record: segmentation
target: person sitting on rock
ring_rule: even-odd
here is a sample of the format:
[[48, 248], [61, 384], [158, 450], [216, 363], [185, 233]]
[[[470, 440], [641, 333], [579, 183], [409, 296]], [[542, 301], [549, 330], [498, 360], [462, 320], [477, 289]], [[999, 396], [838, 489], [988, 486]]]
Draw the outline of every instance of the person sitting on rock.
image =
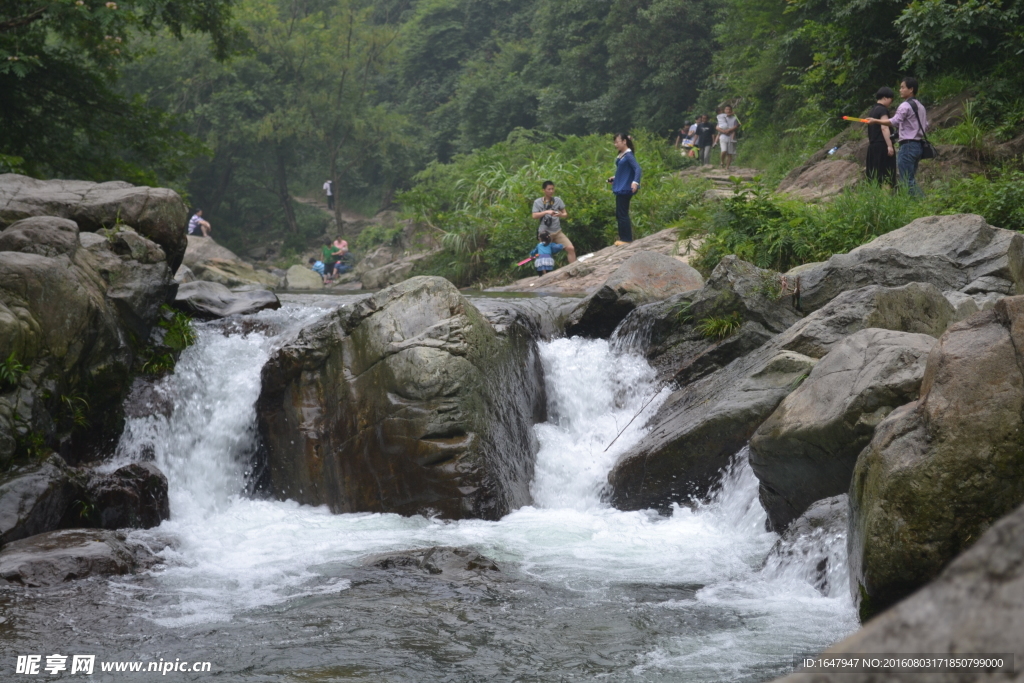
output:
[[547, 231], [541, 231], [539, 235], [540, 242], [537, 245], [529, 254], [535, 257], [534, 265], [539, 277], [555, 268], [554, 254], [565, 249], [561, 244], [552, 243], [551, 236]]
[[326, 281], [325, 264], [321, 261], [313, 257], [310, 257], [308, 262], [312, 270], [320, 275], [323, 280]]
[[349, 251], [348, 243], [345, 239], [338, 238], [332, 244], [333, 250], [333, 272], [335, 276], [348, 272], [352, 269], [351, 258]]
[[190, 235], [208, 237], [211, 231], [211, 227], [210, 223], [202, 218], [202, 209], [197, 208], [194, 214], [191, 218], [188, 225], [188, 234]]

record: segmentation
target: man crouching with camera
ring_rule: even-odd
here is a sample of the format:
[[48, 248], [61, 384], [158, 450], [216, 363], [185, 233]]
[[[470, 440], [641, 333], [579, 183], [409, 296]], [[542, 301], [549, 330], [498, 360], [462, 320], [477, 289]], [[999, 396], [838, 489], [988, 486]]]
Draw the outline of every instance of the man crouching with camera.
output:
[[566, 251], [569, 263], [576, 262], [576, 255], [574, 246], [561, 230], [560, 220], [567, 218], [566, 206], [560, 197], [555, 196], [555, 185], [553, 181], [547, 180], [542, 183], [542, 187], [544, 195], [533, 202], [532, 217], [539, 220], [538, 232], [545, 231], [549, 233], [552, 241], [563, 246]]

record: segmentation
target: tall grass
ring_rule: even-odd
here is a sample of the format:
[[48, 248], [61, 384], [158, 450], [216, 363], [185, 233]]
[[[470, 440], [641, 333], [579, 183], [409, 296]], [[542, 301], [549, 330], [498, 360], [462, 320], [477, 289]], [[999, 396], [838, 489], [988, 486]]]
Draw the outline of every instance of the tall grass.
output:
[[[541, 181], [550, 180], [556, 182], [556, 194], [565, 201], [569, 218], [562, 221], [563, 229], [580, 255], [610, 245], [616, 237], [614, 198], [606, 181], [614, 172], [615, 151], [609, 135], [559, 138], [532, 131], [517, 131], [506, 142], [456, 158], [451, 164], [433, 164], [416, 176], [414, 186], [398, 197], [406, 211], [419, 220], [425, 221], [445, 232], [442, 241], [447, 259], [443, 269], [460, 284], [511, 279], [529, 274], [528, 268], [515, 266], [536, 244], [538, 222], [531, 217], [532, 202], [542, 194]], [[680, 178], [677, 171], [688, 162], [652, 135], [640, 131], [637, 137], [637, 157], [643, 168], [642, 190], [635, 196], [631, 209], [635, 238], [651, 234], [679, 220], [688, 208], [700, 201], [709, 184], [704, 180]]]

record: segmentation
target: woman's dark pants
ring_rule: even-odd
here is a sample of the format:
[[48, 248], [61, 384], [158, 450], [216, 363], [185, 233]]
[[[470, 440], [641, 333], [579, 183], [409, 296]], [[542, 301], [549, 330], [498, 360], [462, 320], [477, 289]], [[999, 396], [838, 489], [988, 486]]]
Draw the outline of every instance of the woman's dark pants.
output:
[[632, 225], [629, 214], [630, 203], [633, 197], [633, 194], [616, 194], [616, 216], [618, 227], [618, 233], [619, 241], [628, 242], [632, 242]]

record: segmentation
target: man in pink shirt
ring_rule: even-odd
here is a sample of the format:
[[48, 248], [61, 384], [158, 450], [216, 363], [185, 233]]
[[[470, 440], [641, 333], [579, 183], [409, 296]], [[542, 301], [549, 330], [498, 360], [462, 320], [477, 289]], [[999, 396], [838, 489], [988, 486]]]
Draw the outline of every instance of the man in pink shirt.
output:
[[928, 126], [927, 114], [925, 108], [916, 98], [919, 83], [916, 78], [907, 77], [900, 84], [900, 96], [905, 100], [898, 108], [894, 116], [888, 119], [869, 118], [865, 121], [870, 124], [878, 124], [895, 128], [898, 132], [899, 148], [897, 156], [897, 168], [900, 181], [912, 196], [922, 197], [924, 193], [916, 183], [916, 173], [922, 154], [923, 142]]

